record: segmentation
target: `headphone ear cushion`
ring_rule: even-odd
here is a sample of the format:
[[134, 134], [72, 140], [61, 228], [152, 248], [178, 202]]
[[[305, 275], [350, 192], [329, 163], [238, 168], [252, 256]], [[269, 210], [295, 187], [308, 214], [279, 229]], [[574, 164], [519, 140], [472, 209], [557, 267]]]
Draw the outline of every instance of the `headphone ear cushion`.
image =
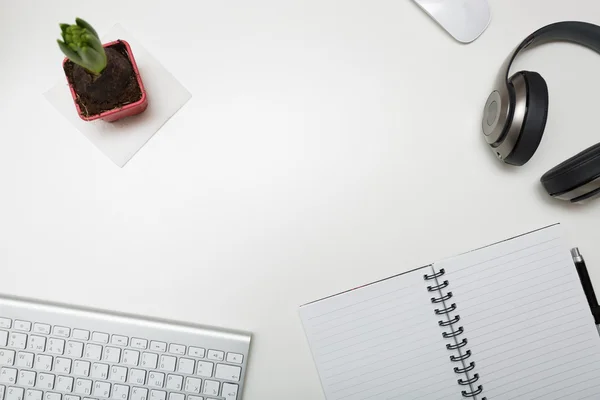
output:
[[537, 72], [525, 71], [521, 71], [526, 83], [527, 91], [527, 109], [519, 137], [512, 152], [506, 157], [504, 161], [509, 164], [520, 166], [528, 162], [537, 150], [542, 138], [547, 120], [549, 99], [547, 84], [541, 75]]
[[592, 181], [600, 176], [600, 143], [583, 151], [553, 168], [541, 177], [541, 183], [549, 194], [554, 196], [563, 194]]

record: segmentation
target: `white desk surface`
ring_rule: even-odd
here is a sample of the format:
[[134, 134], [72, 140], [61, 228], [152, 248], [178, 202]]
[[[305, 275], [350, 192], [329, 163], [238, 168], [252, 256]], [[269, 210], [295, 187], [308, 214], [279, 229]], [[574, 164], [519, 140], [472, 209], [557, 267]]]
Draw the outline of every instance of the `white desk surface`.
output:
[[[2, 292], [247, 330], [255, 333], [244, 399], [323, 400], [319, 381], [297, 313], [300, 304], [556, 221], [562, 221], [572, 243], [580, 247], [589, 264], [593, 281], [600, 286], [599, 202], [574, 207], [551, 199], [543, 193], [538, 178], [553, 165], [600, 140], [597, 121], [600, 55], [570, 44], [551, 44], [533, 50], [519, 59], [516, 68], [540, 71], [549, 84], [551, 103], [545, 139], [533, 160], [521, 169], [503, 167], [486, 147], [480, 133], [481, 111], [501, 62], [524, 37], [547, 23], [567, 19], [600, 22], [600, 1], [491, 0], [493, 19], [487, 31], [473, 44], [459, 45], [409, 0], [353, 0], [107, 1], [100, 2], [66, 1], [0, 0], [0, 263]], [[52, 108], [41, 95], [61, 76], [61, 55], [53, 40], [59, 37], [58, 22], [72, 22], [77, 15], [91, 21], [101, 33], [119, 21], [194, 94], [190, 102], [122, 169], [115, 166]]]

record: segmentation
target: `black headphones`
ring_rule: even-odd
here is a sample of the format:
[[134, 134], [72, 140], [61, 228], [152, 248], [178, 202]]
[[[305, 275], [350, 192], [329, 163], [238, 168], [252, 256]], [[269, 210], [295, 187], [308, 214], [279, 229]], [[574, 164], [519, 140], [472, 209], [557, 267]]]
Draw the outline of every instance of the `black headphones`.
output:
[[[548, 113], [548, 89], [545, 81], [538, 72], [524, 71], [517, 72], [509, 78], [508, 74], [513, 61], [521, 51], [532, 45], [554, 41], [567, 41], [577, 43], [600, 53], [600, 26], [583, 22], [569, 22], [556, 23], [543, 27], [526, 38], [511, 54], [502, 66], [495, 84], [495, 89], [490, 95], [485, 105], [482, 126], [485, 139], [499, 159], [508, 164], [520, 166], [528, 162], [537, 150], [543, 135]], [[542, 176], [541, 183], [548, 193], [556, 198], [573, 202], [579, 202], [600, 194], [600, 143], [583, 151], [553, 168]]]

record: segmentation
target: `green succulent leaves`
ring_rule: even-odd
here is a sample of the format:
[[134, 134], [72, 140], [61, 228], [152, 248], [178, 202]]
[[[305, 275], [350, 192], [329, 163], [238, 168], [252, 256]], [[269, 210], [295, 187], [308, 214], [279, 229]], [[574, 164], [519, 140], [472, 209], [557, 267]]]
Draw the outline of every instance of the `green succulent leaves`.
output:
[[96, 75], [100, 74], [105, 69], [107, 62], [107, 58], [97, 33], [91, 25], [80, 18], [76, 18], [76, 25], [60, 24], [63, 41], [57, 40], [59, 46], [61, 50], [70, 60]]

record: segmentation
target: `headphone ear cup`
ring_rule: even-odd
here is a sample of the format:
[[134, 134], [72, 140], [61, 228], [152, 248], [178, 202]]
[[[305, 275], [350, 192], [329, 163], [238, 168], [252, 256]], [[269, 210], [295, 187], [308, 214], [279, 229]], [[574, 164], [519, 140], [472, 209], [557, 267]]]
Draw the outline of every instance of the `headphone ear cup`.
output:
[[536, 72], [526, 71], [517, 72], [522, 75], [526, 83], [527, 93], [527, 110], [524, 118], [519, 137], [512, 152], [504, 159], [506, 163], [519, 166], [523, 165], [529, 161], [536, 151], [541, 141], [544, 131], [547, 119], [549, 101], [547, 84], [541, 75]]
[[542, 176], [541, 183], [549, 194], [553, 196], [559, 196], [570, 191], [586, 184], [592, 181], [600, 176], [600, 143], [583, 151], [558, 165]]

